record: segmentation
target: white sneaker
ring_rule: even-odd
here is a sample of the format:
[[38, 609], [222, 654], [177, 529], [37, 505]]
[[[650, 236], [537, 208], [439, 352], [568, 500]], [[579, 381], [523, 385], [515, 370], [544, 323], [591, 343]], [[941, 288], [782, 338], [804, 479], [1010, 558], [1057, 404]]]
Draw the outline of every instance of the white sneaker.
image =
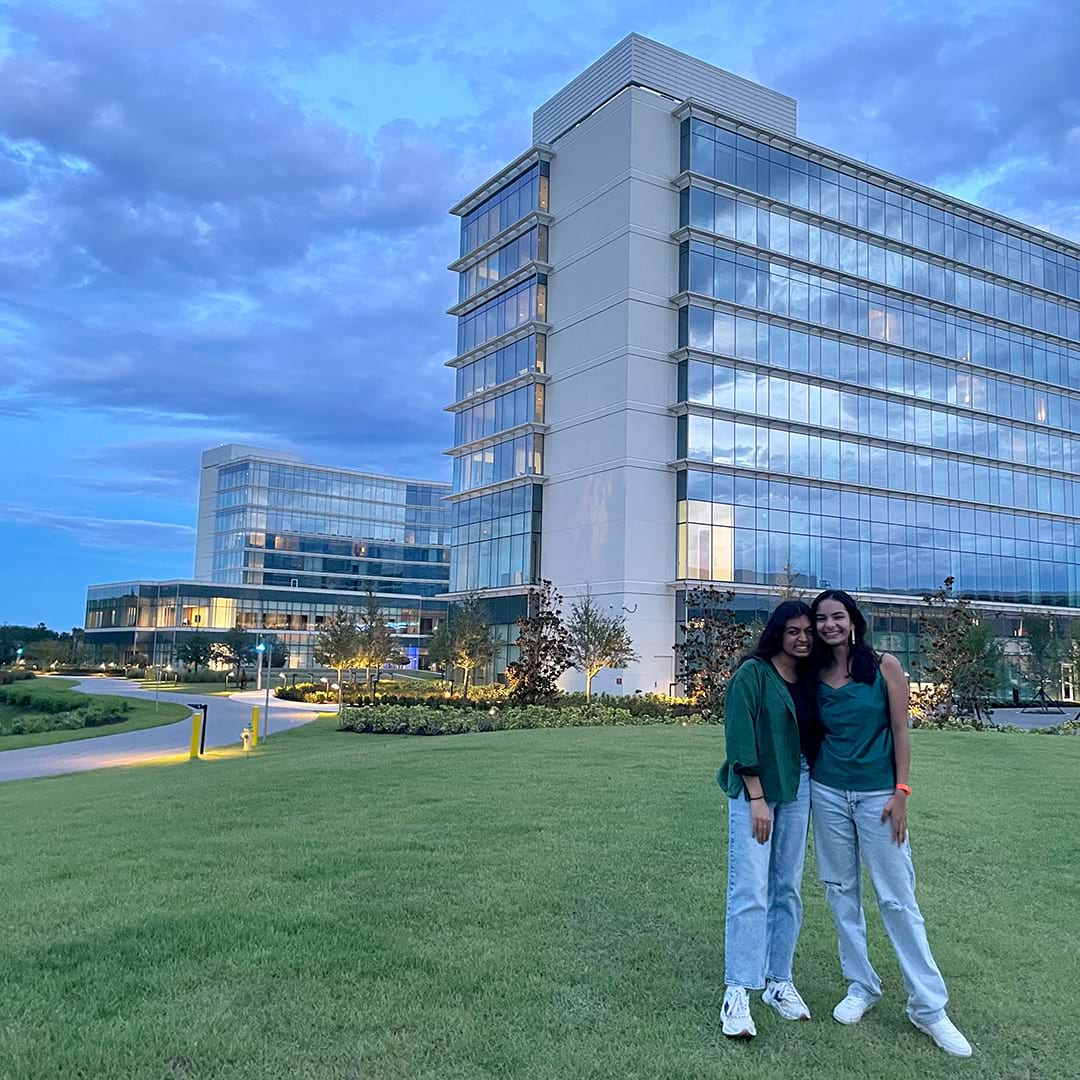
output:
[[832, 1014], [834, 1019], [841, 1024], [850, 1025], [857, 1024], [877, 1002], [849, 993], [834, 1009]]
[[937, 1046], [949, 1054], [958, 1057], [971, 1057], [973, 1052], [971, 1045], [965, 1037], [945, 1015], [933, 1023], [923, 1023], [909, 1017], [916, 1028], [929, 1036]]
[[812, 1018], [809, 1009], [794, 985], [791, 981], [771, 981], [762, 995], [762, 1001], [776, 1010], [781, 1017], [790, 1021], [807, 1021]]
[[726, 990], [721, 1009], [721, 1015], [723, 1023], [723, 1034], [728, 1037], [748, 1039], [756, 1036], [756, 1029], [750, 1011], [748, 992], [744, 987], [732, 986]]

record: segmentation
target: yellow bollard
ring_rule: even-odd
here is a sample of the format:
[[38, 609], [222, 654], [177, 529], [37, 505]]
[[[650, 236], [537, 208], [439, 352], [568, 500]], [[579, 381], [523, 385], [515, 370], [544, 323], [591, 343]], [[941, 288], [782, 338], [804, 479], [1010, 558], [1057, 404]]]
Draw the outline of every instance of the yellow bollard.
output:
[[190, 759], [195, 760], [199, 758], [200, 741], [203, 718], [202, 714], [200, 710], [194, 710], [192, 716], [192, 733], [190, 751]]
[[259, 736], [259, 726], [260, 710], [257, 706], [252, 708], [252, 723], [251, 721], [252, 735], [251, 745], [254, 749], [258, 746]]

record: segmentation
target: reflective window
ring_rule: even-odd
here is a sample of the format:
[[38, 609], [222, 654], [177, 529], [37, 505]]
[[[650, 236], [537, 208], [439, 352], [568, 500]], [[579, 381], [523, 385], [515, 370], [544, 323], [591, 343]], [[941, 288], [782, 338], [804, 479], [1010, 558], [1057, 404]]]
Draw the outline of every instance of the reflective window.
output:
[[[831, 227], [791, 219], [785, 211], [758, 211], [756, 237], [749, 241], [779, 254], [787, 254], [894, 288], [1000, 319], [1075, 340], [1080, 338], [1080, 306], [980, 277], [959, 269], [932, 262], [927, 258], [890, 249], [881, 244], [838, 232]], [[682, 222], [734, 239], [739, 239], [735, 225], [737, 200], [718, 192], [691, 186]], [[703, 281], [701, 266], [694, 272], [695, 261], [691, 255], [690, 289], [707, 292], [693, 283]]]
[[882, 497], [855, 490], [813, 483], [690, 469], [680, 474], [677, 525], [678, 577], [729, 584], [772, 584], [789, 569], [798, 575], [798, 585], [812, 589], [830, 586], [854, 590], [915, 595], [938, 588], [947, 575], [955, 578], [958, 591], [986, 601], [1074, 605], [1079, 603], [1077, 524], [1041, 514], [1019, 514], [1007, 509], [980, 510], [903, 494]]
[[546, 348], [546, 339], [544, 335], [529, 335], [465, 365], [457, 370], [456, 400], [460, 402], [475, 394], [482, 393], [519, 376], [533, 372], [543, 372]]
[[945, 211], [917, 197], [904, 196], [875, 182], [859, 180], [844, 171], [802, 157], [694, 117], [683, 122], [682, 167], [890, 238], [969, 265], [1075, 299], [1080, 299], [1080, 256], [1064, 240], [1059, 247], [1010, 234], [1003, 228], [973, 220], [960, 211]]
[[546, 276], [537, 275], [458, 318], [458, 354], [465, 353], [491, 339], [508, 332], [533, 320], [543, 321], [546, 317]]
[[460, 255], [464, 255], [478, 247], [534, 210], [548, 211], [548, 163], [540, 162], [512, 181], [462, 217]]
[[458, 502], [454, 505], [451, 590], [460, 591], [534, 583], [538, 580], [542, 501], [542, 487], [527, 483]]
[[531, 261], [547, 261], [547, 226], [542, 225], [534, 227], [461, 272], [459, 276], [459, 300], [463, 301], [512, 274]]

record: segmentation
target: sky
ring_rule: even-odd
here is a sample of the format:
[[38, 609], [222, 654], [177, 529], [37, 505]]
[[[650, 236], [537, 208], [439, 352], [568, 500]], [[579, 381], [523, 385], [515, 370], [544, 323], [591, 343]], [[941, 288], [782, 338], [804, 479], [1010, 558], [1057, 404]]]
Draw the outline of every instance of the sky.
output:
[[457, 252], [456, 222], [447, 208], [530, 145], [532, 111], [628, 32], [636, 31], [797, 98], [801, 137], [1074, 240], [1080, 240], [1080, 9], [1074, 0], [1015, 3], [767, 0], [757, 3], [558, 0], [482, 5], [426, 0], [0, 0], [0, 623], [82, 624], [86, 584], [191, 575], [199, 454], [229, 440], [290, 450], [316, 463], [448, 480], [452, 383], [454, 277], [445, 270]]

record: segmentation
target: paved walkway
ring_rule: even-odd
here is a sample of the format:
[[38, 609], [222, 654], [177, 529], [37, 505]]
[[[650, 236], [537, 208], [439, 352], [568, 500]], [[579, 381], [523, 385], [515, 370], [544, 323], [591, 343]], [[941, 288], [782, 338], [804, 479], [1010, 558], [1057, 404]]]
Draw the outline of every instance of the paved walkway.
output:
[[[136, 731], [44, 746], [0, 752], [0, 781], [57, 775], [114, 766], [137, 764], [189, 751], [192, 721], [188, 718], [172, 724]], [[208, 704], [206, 747], [240, 746], [240, 731], [250, 722], [252, 705], [264, 706], [263, 692], [247, 691], [226, 697], [160, 693], [161, 702]], [[329, 707], [279, 701], [270, 696], [270, 735], [309, 722]], [[129, 680], [92, 677], [78, 679], [78, 690], [90, 694], [105, 694], [153, 699], [155, 693], [133, 685]]]
[[1064, 722], [1073, 720], [1080, 710], [1080, 705], [1070, 703], [1060, 707], [1062, 712], [1053, 711], [1044, 713], [1040, 711], [1025, 711], [1019, 708], [1003, 708], [993, 710], [991, 717], [993, 724], [1001, 726], [1013, 725], [1017, 727], [1030, 729], [1056, 726]]

